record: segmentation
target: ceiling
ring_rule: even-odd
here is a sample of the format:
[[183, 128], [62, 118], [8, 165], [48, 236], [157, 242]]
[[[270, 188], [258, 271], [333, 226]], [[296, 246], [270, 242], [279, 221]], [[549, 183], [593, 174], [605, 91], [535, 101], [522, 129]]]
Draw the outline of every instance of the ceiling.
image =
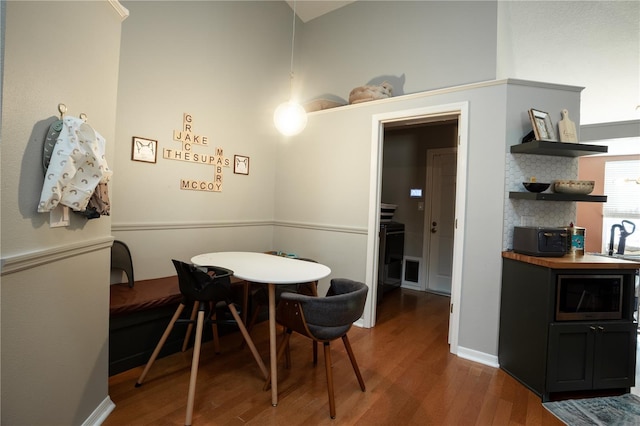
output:
[[346, 1], [328, 0], [301, 0], [297, 1], [285, 0], [293, 10], [295, 6], [296, 15], [305, 23], [315, 18], [345, 6], [357, 0]]

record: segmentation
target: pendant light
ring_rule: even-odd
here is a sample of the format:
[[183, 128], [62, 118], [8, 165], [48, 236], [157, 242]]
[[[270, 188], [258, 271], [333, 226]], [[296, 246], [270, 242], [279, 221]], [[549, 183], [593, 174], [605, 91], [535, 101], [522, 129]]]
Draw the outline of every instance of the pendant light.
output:
[[286, 136], [292, 136], [301, 132], [305, 127], [307, 123], [307, 117], [305, 109], [299, 104], [293, 100], [293, 66], [294, 48], [295, 32], [296, 10], [296, 1], [294, 1], [293, 14], [293, 26], [291, 48], [290, 79], [290, 97], [288, 101], [281, 104], [277, 107], [274, 113], [274, 124], [279, 132]]

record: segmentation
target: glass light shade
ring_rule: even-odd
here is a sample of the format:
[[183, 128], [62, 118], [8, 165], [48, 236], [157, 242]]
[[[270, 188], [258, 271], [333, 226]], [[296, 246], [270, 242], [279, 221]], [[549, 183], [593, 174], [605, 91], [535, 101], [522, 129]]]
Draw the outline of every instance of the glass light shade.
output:
[[305, 109], [300, 105], [293, 101], [289, 101], [281, 104], [277, 107], [274, 113], [274, 124], [279, 132], [286, 136], [292, 136], [301, 132], [305, 127], [307, 123], [307, 115]]

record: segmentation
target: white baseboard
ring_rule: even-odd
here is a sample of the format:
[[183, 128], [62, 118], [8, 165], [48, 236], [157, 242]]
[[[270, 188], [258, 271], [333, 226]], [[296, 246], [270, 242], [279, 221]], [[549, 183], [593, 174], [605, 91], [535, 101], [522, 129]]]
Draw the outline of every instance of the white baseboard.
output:
[[82, 426], [100, 426], [106, 419], [109, 415], [115, 408], [115, 404], [111, 400], [108, 395], [99, 405], [89, 417], [83, 422]]
[[457, 356], [492, 367], [497, 368], [499, 367], [499, 362], [497, 356], [458, 346]]

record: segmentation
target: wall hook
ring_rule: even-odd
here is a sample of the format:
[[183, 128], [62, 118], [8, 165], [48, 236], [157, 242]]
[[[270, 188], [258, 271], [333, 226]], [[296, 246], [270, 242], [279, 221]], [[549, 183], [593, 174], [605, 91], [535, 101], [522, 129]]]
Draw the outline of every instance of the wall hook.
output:
[[60, 119], [62, 119], [64, 118], [64, 114], [67, 112], [67, 108], [65, 104], [61, 103], [59, 103], [58, 106], [58, 110], [60, 113]]

